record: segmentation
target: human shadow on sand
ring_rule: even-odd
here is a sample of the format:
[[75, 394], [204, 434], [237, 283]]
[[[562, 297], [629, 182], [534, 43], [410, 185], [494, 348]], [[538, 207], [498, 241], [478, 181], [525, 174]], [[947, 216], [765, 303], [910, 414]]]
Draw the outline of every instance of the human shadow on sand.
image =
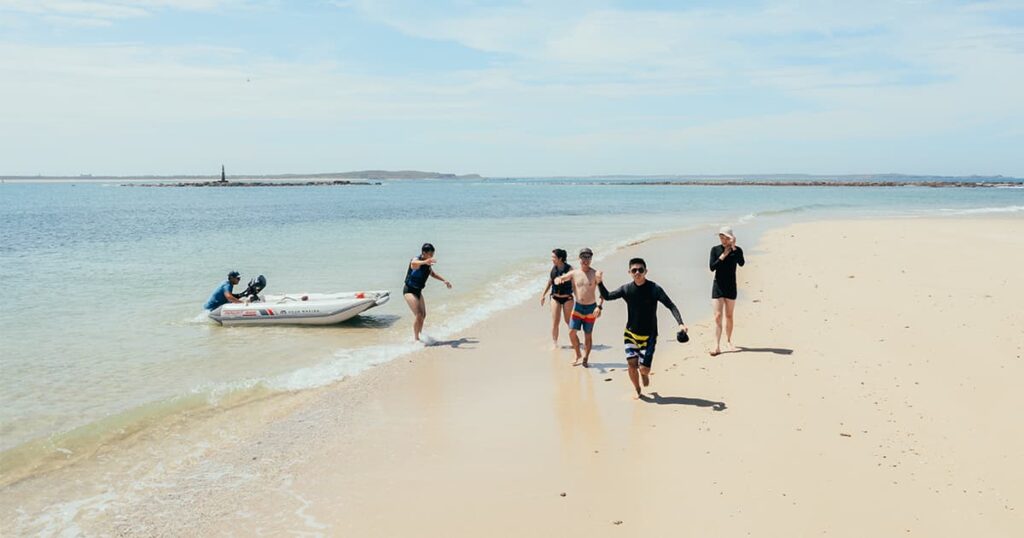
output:
[[781, 355], [789, 355], [793, 354], [793, 350], [786, 348], [757, 348], [751, 347], [737, 346], [736, 352], [771, 353]]
[[732, 350], [724, 350], [719, 353], [720, 355], [745, 352], [756, 353], [770, 353], [780, 355], [793, 355], [793, 349], [783, 348], [779, 348], [761, 347], [757, 348], [753, 347], [736, 346], [736, 349]]
[[[612, 347], [608, 345], [600, 344], [593, 344], [591, 349], [594, 351], [602, 351], [612, 349]], [[559, 349], [568, 350], [573, 350], [572, 345], [562, 345]], [[583, 347], [581, 343], [581, 349]]]
[[588, 367], [596, 370], [600, 373], [606, 373], [611, 370], [614, 369], [626, 370], [629, 366], [625, 363], [601, 363], [590, 361], [588, 363]]
[[454, 349], [474, 349], [473, 344], [479, 343], [478, 339], [471, 337], [463, 337], [463, 338], [447, 340], [441, 340], [433, 341], [425, 345], [425, 347], [450, 347]]
[[651, 392], [650, 395], [641, 395], [640, 398], [643, 401], [660, 405], [685, 405], [708, 408], [709, 407], [716, 411], [722, 411], [728, 408], [725, 402], [707, 400], [698, 398], [678, 397], [663, 397], [657, 392]]

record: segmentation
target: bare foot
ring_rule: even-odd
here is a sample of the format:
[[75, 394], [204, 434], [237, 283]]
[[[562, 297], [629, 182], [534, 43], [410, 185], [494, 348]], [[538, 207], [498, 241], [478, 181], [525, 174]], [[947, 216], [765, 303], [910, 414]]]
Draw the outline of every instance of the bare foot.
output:
[[585, 369], [586, 368], [588, 367], [588, 363], [589, 357], [584, 357], [582, 360], [582, 365]]
[[640, 388], [638, 386], [636, 389], [636, 398], [634, 399], [642, 399], [642, 393]]
[[721, 350], [720, 349], [716, 349], [709, 352], [712, 357], [719, 355], [721, 352]]
[[580, 358], [582, 357], [576, 357], [573, 363], [572, 362], [572, 366], [576, 366], [580, 364], [582, 359]]
[[727, 347], [729, 351], [733, 352], [737, 351], [737, 347], [730, 341], [731, 342], [727, 342]]

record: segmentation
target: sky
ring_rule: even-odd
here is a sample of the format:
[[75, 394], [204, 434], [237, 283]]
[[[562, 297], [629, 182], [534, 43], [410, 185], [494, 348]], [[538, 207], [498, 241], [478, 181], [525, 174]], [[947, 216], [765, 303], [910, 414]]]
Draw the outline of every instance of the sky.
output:
[[899, 0], [805, 1], [429, 0], [0, 0], [0, 175], [34, 175], [219, 173], [221, 163], [236, 174], [331, 172], [368, 169], [411, 169], [491, 176], [543, 176], [796, 173], [825, 174], [885, 173], [1024, 176], [1024, 0], [958, 1]]

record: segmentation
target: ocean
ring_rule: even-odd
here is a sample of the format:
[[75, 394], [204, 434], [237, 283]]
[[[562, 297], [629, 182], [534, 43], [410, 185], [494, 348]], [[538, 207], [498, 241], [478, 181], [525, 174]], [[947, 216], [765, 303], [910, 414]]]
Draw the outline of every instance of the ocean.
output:
[[[573, 253], [587, 245], [601, 258], [630, 243], [673, 232], [706, 236], [709, 247], [717, 242], [716, 229], [725, 223], [736, 227], [740, 245], [758, 229], [803, 220], [981, 214], [1024, 215], [1024, 188], [670, 186], [564, 179], [507, 179], [499, 180], [387, 180], [378, 185], [228, 188], [134, 188], [111, 182], [7, 183], [0, 185], [0, 276], [4, 291], [0, 331], [0, 484], [22, 477], [45, 461], [87, 451], [170, 414], [239, 404], [254, 396], [322, 387], [413, 351], [410, 315], [400, 293], [407, 263], [425, 241], [437, 246], [437, 270], [455, 284], [451, 291], [432, 280], [425, 293], [429, 309], [425, 332], [436, 338], [453, 337], [498, 311], [539, 296], [545, 282], [551, 249], [558, 247]], [[348, 322], [332, 327], [220, 327], [205, 317], [201, 306], [230, 270], [242, 272], [241, 290], [250, 278], [265, 274], [269, 293], [391, 290], [392, 301]], [[673, 278], [710, 279], [703, 258]]]

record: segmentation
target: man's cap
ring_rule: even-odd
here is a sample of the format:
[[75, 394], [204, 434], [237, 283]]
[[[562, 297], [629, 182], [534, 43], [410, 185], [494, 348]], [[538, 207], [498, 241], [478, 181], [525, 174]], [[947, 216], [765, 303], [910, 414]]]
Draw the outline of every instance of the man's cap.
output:
[[231, 278], [236, 278], [240, 277], [240, 273], [236, 271], [231, 271], [228, 273], [228, 277]]
[[430, 243], [424, 243], [421, 248], [421, 252], [431, 252], [435, 251], [435, 250], [434, 246]]
[[584, 248], [580, 250], [579, 255], [580, 257], [587, 256], [593, 256], [593, 251], [589, 248]]
[[735, 236], [733, 230], [730, 226], [722, 226], [719, 230], [719, 235], [724, 235], [728, 237], [733, 240], [735, 240]]

